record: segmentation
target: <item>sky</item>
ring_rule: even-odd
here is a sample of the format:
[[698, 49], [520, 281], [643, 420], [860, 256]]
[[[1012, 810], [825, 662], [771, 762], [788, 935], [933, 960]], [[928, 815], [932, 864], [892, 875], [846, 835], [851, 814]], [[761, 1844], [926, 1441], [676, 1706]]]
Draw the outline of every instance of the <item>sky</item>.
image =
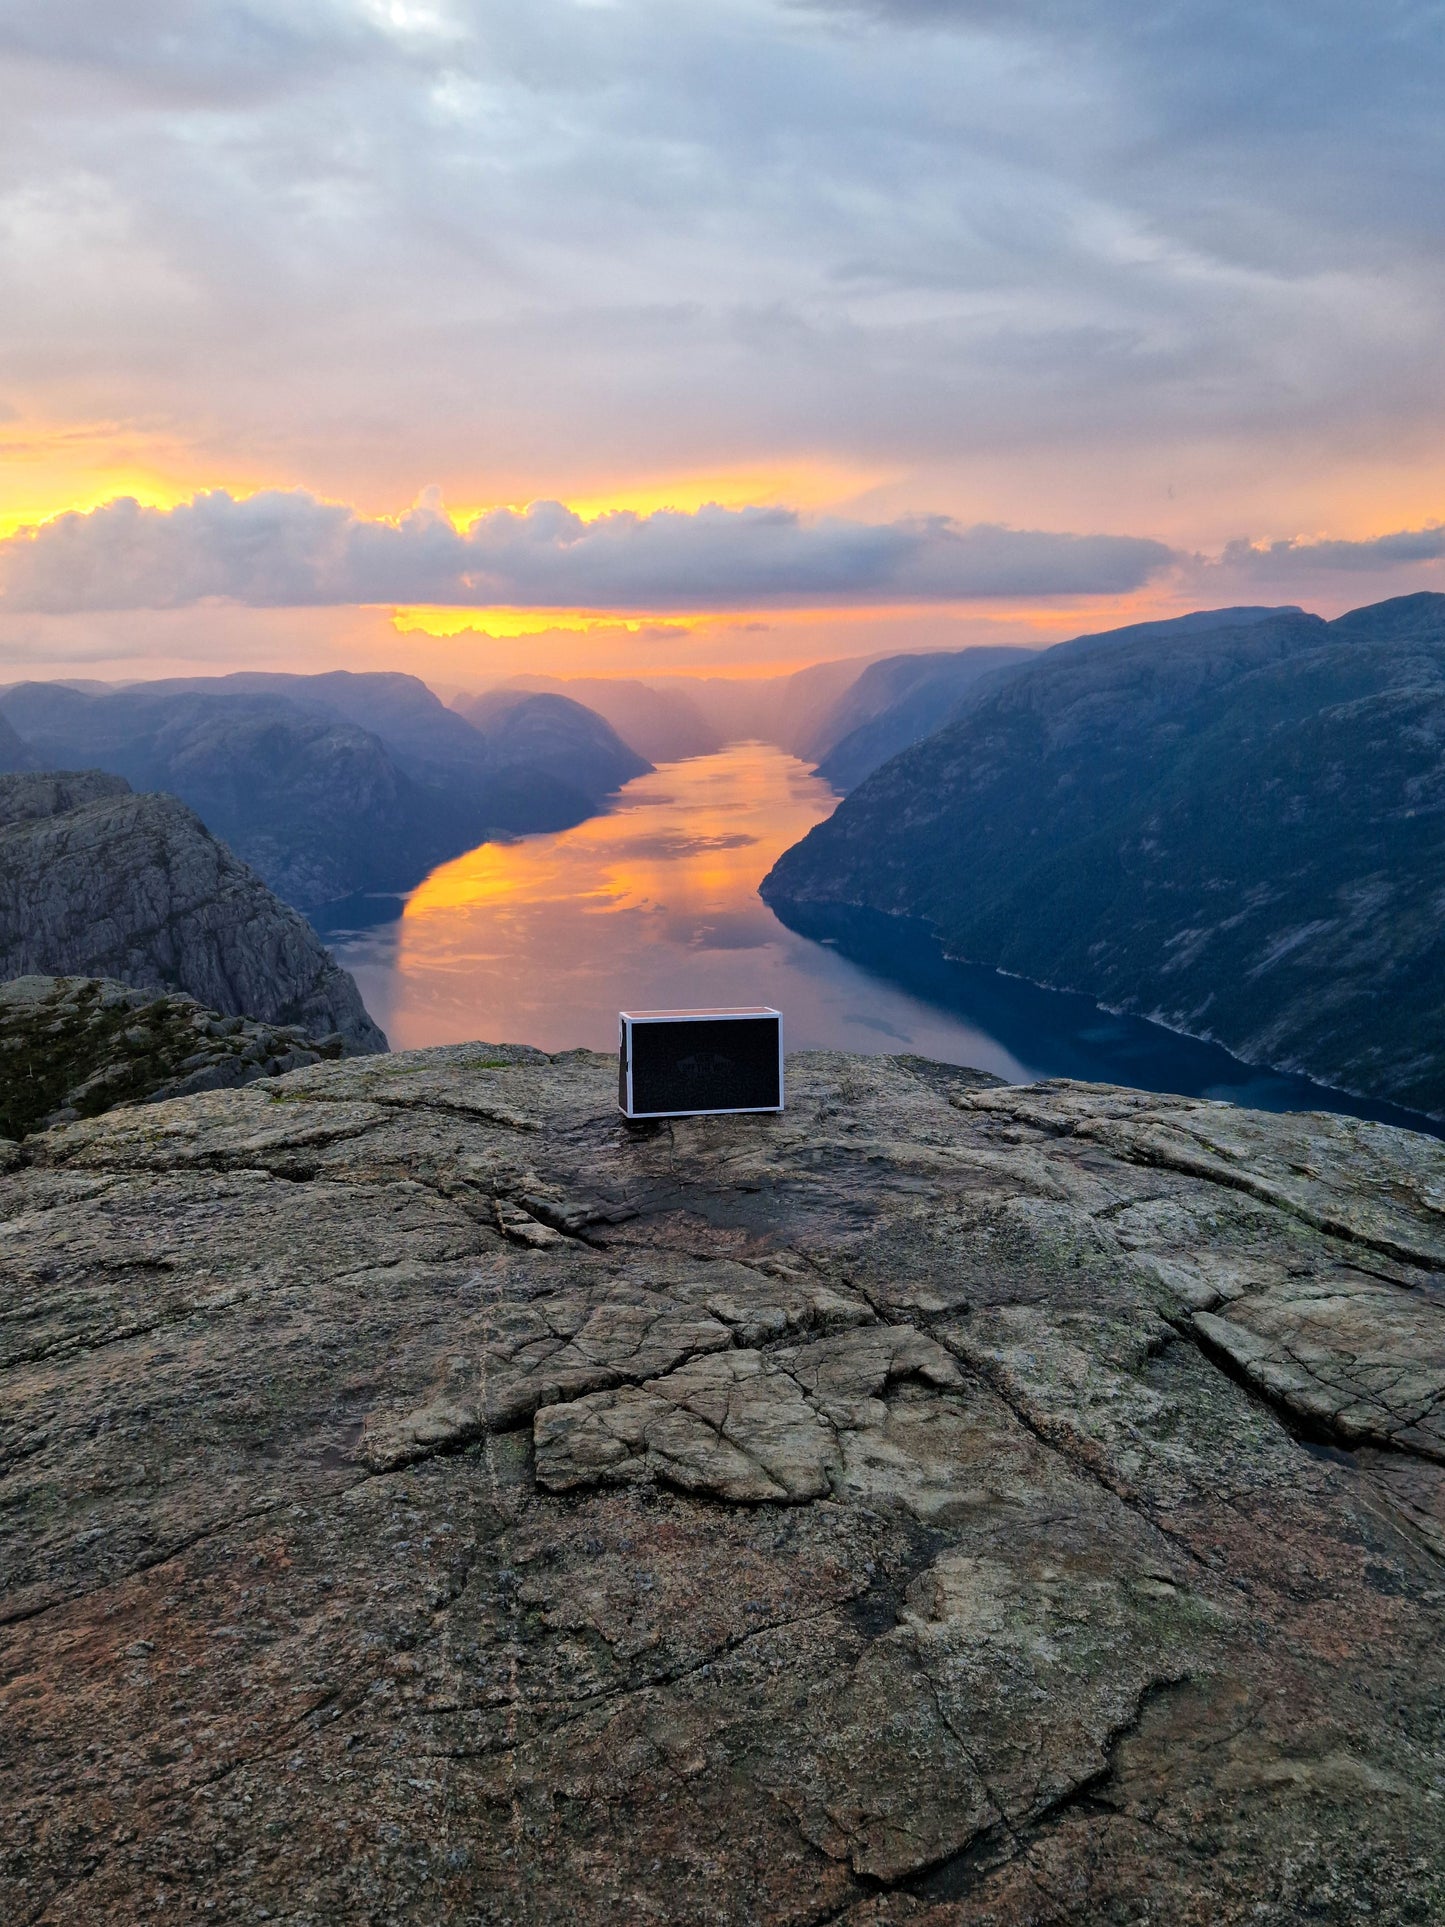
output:
[[0, 678], [404, 666], [446, 685], [476, 687], [511, 673], [759, 673], [840, 655], [1056, 637], [1207, 605], [1292, 602], [1326, 613], [1445, 583], [1445, 0], [713, 0], [0, 0]]

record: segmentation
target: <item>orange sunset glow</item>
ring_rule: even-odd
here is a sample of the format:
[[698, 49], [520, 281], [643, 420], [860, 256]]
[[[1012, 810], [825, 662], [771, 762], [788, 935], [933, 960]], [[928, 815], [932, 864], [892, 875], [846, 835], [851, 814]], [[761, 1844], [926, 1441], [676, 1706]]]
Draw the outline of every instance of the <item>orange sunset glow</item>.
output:
[[[1203, 606], [1296, 604], [1326, 613], [1440, 582], [1445, 564], [1445, 411], [1437, 251], [1402, 153], [1415, 82], [1380, 40], [1347, 125], [1263, 136], [1216, 109], [1234, 97], [1212, 56], [1157, 66], [1148, 39], [949, 9], [731, 7], [674, 23], [679, 72], [718, 74], [718, 87], [684, 108], [637, 40], [639, 9], [544, 0], [514, 42], [474, 0], [278, 14], [260, 35], [179, 22], [71, 38], [69, 1], [15, 39], [9, 197], [0, 216], [0, 673], [116, 678], [257, 667], [399, 666], [459, 688], [525, 674], [761, 676], [839, 657], [1053, 639]], [[1242, 26], [1253, 83], [1277, 102], [1329, 98], [1327, 40], [1277, 39], [1258, 21]], [[1167, 137], [1179, 88], [1199, 90], [1188, 151]], [[753, 90], [723, 84], [744, 45], [769, 115], [760, 141]], [[246, 47], [242, 83], [218, 50]]]
[[0, 1927], [654, 1927], [1445, 1927], [1445, 0], [0, 0]]

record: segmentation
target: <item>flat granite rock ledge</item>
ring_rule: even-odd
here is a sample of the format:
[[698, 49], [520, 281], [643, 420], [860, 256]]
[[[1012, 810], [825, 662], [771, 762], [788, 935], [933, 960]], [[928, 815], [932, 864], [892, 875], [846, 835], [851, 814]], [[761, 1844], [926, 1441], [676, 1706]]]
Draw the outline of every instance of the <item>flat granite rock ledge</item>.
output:
[[1445, 1146], [1337, 1115], [1278, 1116], [1068, 1081], [1017, 1087], [917, 1058], [793, 1057], [786, 1114], [629, 1126], [616, 1115], [613, 1058], [478, 1045], [343, 1061], [60, 1126], [0, 1151], [0, 1920], [53, 1927], [179, 1919], [321, 1923], [787, 1923], [802, 1927], [1166, 1927], [1445, 1920]]

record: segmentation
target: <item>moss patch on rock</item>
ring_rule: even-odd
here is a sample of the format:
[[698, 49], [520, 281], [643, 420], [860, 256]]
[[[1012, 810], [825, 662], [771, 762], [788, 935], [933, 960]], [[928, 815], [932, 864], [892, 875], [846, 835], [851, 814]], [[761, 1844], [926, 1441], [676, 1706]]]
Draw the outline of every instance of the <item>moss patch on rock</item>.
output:
[[184, 993], [156, 993], [97, 978], [28, 976], [0, 985], [0, 1137], [18, 1140], [50, 1125], [98, 1115], [117, 1106], [235, 1086], [341, 1055], [341, 1038], [313, 1039], [298, 1027], [265, 1025], [209, 1011]]

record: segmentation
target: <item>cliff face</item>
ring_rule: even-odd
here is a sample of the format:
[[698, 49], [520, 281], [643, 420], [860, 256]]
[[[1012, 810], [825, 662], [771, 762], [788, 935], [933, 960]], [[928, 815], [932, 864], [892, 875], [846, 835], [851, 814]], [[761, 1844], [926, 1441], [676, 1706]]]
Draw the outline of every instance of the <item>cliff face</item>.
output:
[[302, 1069], [284, 1080], [72, 1124], [8, 1149], [0, 1190], [6, 1532], [0, 1538], [0, 1767], [7, 1793], [0, 1890], [8, 1920], [112, 1923], [154, 1918], [159, 1895], [215, 1918], [417, 1922], [847, 1922], [849, 1927], [1059, 1927], [1066, 1922], [1429, 1922], [1445, 1911], [1438, 1805], [1445, 1657], [1442, 1635], [1445, 1151], [1434, 1141], [1330, 1116], [1272, 1117], [1101, 1087], [1014, 1087], [920, 1060], [795, 1057], [787, 1114], [627, 1128], [614, 1113], [612, 1059], [482, 1045]]
[[102, 976], [135, 986], [184, 990], [212, 1011], [301, 1027], [317, 1037], [339, 1032], [349, 1051], [382, 1051], [386, 1040], [366, 1012], [351, 977], [335, 964], [303, 917], [283, 903], [182, 804], [167, 795], [133, 795], [122, 778], [95, 772], [0, 777], [0, 979], [35, 974]]
[[1445, 952], [1440, 941], [1445, 807], [1445, 597], [1422, 594], [1332, 621], [1289, 614], [1247, 626], [1129, 643], [1066, 644], [976, 694], [952, 723], [876, 771], [776, 866], [761, 887], [778, 914], [799, 922], [810, 904], [851, 904], [928, 919], [954, 955], [1096, 998], [1222, 1043], [1242, 1057], [1445, 1116]]

